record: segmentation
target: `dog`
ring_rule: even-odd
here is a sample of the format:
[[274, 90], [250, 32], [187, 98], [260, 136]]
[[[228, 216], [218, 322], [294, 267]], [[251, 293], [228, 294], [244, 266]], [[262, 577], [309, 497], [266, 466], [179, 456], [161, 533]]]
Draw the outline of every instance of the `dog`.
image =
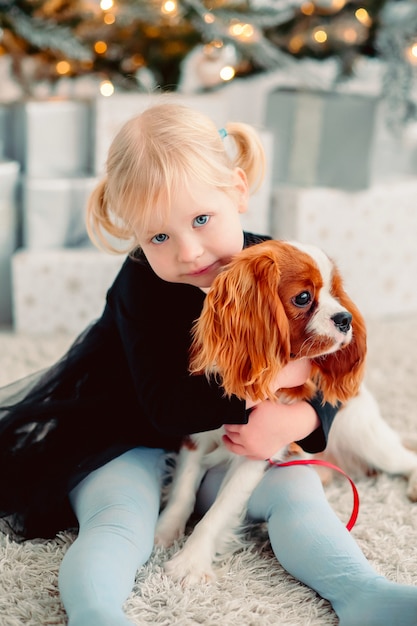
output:
[[[215, 280], [206, 297], [202, 312], [194, 327], [190, 364], [190, 373], [216, 377], [226, 394], [259, 401], [265, 400], [290, 402], [310, 398], [320, 391], [324, 401], [341, 407], [332, 425], [326, 450], [319, 456], [352, 473], [377, 470], [409, 477], [408, 497], [417, 502], [417, 454], [405, 448], [396, 432], [383, 420], [376, 401], [363, 383], [366, 358], [366, 329], [363, 317], [344, 289], [342, 278], [336, 266], [320, 248], [299, 243], [270, 240], [245, 249], [234, 258]], [[215, 502], [196, 526], [180, 551], [165, 564], [165, 570], [173, 578], [187, 585], [213, 580], [215, 576], [212, 566], [215, 555], [221, 553], [231, 532], [237, 531], [245, 515], [248, 500], [269, 465], [268, 461], [255, 461], [229, 453], [221, 441], [224, 429], [188, 436], [179, 452], [176, 469], [167, 503], [158, 520], [155, 538], [156, 545], [169, 546], [184, 534], [186, 524], [194, 509], [197, 490], [206, 471], [217, 464], [227, 462], [228, 469]], [[277, 390], [272, 386], [280, 370], [292, 359], [307, 358], [311, 361], [311, 378], [301, 387]], [[284, 460], [290, 451], [284, 448], [273, 456], [272, 461]]]

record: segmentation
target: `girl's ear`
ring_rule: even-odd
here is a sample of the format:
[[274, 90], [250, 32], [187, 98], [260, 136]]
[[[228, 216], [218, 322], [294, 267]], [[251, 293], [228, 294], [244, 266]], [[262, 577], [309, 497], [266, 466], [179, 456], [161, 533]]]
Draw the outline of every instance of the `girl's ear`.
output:
[[364, 319], [359, 310], [343, 289], [340, 275], [336, 271], [333, 282], [333, 289], [334, 295], [343, 307], [352, 314], [352, 340], [346, 347], [326, 356], [313, 361], [312, 377], [322, 391], [324, 400], [333, 404], [340, 402], [344, 403], [357, 394], [364, 377], [367, 347], [366, 342], [366, 327]]
[[270, 249], [261, 252], [259, 246], [254, 246], [241, 252], [215, 280], [206, 298], [202, 313], [195, 325], [191, 357], [191, 372], [213, 374], [218, 375], [227, 396], [235, 395], [243, 399], [248, 396], [255, 400], [262, 400], [275, 397], [275, 390], [270, 388], [280, 370], [290, 360], [290, 336], [287, 318], [278, 295], [278, 286], [280, 278], [279, 263]]
[[238, 212], [241, 214], [246, 212], [248, 207], [249, 195], [249, 188], [246, 174], [242, 168], [237, 167], [234, 171], [235, 185], [235, 190], [237, 194], [238, 200]]

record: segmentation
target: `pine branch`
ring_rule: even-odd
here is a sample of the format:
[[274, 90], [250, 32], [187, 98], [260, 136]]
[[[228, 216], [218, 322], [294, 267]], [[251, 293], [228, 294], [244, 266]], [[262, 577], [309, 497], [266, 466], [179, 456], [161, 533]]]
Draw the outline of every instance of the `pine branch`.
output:
[[34, 17], [29, 17], [14, 5], [8, 12], [7, 16], [9, 25], [12, 31], [32, 45], [40, 50], [45, 49], [61, 52], [67, 57], [83, 61], [93, 60], [93, 56], [91, 50], [85, 46], [73, 35], [72, 30], [68, 27]]

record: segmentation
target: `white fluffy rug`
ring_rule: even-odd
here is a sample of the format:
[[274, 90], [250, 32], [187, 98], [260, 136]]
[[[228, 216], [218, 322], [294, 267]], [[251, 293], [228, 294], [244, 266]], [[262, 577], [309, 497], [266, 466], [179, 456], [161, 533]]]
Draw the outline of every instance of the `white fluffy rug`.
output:
[[[126, 604], [126, 611], [134, 623], [158, 626], [194, 626], [199, 624], [237, 626], [332, 626], [338, 623], [328, 603], [286, 574], [271, 553], [264, 527], [253, 527], [242, 550], [219, 564], [217, 583], [186, 591], [163, 576], [162, 565], [168, 554], [162, 550], [156, 551], [146, 566], [138, 572], [136, 585]], [[17, 544], [5, 536], [0, 536], [0, 622], [2, 626], [60, 626], [67, 623], [57, 588], [57, 575], [62, 556], [74, 538], [70, 533], [62, 533], [53, 541], [36, 541]], [[401, 478], [382, 475], [357, 481], [361, 502], [359, 519], [352, 532], [366, 555], [378, 571], [394, 581], [417, 585], [417, 504], [410, 504], [405, 495], [405, 481]], [[417, 316], [408, 318], [368, 321], [369, 338], [368, 385], [379, 400], [384, 417], [403, 434], [417, 439]], [[49, 364], [64, 352], [71, 340], [67, 337], [34, 337], [0, 333], [0, 385]], [[342, 478], [327, 488], [328, 497], [339, 516], [346, 522], [351, 512], [352, 496], [348, 483]]]

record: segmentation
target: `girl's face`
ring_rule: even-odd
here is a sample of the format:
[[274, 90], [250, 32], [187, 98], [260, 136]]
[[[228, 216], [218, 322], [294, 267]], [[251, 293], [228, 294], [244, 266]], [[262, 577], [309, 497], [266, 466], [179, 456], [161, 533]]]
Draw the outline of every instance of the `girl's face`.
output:
[[[201, 288], [208, 288], [223, 266], [227, 264], [234, 255], [243, 249], [243, 232], [239, 214], [246, 212], [248, 199], [248, 188], [245, 173], [237, 167], [235, 171], [235, 194], [229, 195], [222, 191], [200, 182], [193, 182], [188, 188], [173, 195], [169, 216], [163, 223], [151, 220], [150, 230], [139, 239], [139, 243], [153, 270], [160, 278], [168, 282], [189, 284]], [[159, 214], [156, 207], [155, 215]]]

